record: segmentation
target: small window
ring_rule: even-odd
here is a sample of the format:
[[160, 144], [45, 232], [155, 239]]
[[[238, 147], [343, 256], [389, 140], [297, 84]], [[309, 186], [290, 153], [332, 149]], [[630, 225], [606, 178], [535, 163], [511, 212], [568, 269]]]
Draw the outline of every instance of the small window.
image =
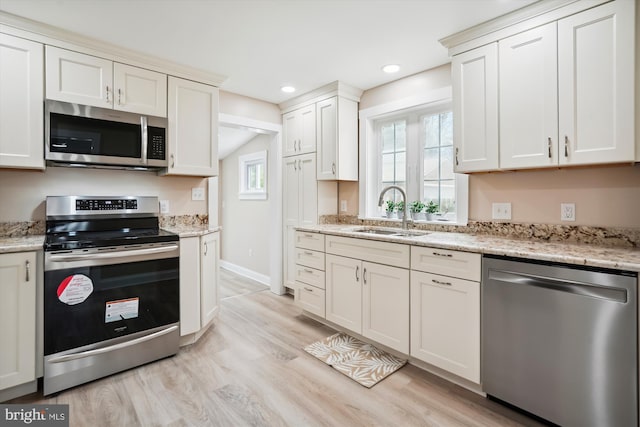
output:
[[239, 199], [252, 200], [267, 200], [267, 150], [245, 155], [239, 157]]

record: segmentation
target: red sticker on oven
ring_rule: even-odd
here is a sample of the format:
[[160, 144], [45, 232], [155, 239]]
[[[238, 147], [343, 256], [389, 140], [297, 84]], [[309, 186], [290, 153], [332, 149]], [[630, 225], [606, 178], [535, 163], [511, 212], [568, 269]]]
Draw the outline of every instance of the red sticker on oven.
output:
[[75, 305], [83, 302], [90, 296], [93, 291], [93, 283], [90, 278], [82, 274], [76, 274], [65, 278], [60, 284], [57, 289], [57, 296], [60, 301], [68, 305]]

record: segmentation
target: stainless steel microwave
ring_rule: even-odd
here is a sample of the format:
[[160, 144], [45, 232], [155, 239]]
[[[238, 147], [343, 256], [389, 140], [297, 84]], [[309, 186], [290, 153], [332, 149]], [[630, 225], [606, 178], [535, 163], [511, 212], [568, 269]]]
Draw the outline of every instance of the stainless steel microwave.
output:
[[49, 164], [124, 168], [141, 169], [156, 169], [167, 167], [167, 118], [157, 117], [51, 100], [45, 100], [45, 158]]

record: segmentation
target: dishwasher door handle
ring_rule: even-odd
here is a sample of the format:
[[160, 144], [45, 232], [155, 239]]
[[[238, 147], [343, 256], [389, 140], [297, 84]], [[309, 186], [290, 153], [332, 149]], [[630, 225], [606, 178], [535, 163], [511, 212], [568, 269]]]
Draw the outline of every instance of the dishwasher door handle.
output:
[[506, 283], [523, 285], [559, 291], [577, 295], [624, 303], [628, 302], [627, 290], [623, 288], [601, 286], [560, 279], [500, 270], [490, 269], [489, 274], [490, 279]]

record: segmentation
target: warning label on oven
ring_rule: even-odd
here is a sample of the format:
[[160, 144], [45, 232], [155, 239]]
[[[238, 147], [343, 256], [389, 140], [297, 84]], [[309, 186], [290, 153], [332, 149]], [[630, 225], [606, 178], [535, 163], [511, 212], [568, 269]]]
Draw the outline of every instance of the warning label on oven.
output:
[[136, 318], [138, 317], [139, 297], [106, 302], [105, 319], [105, 323], [113, 322], [121, 320]]
[[60, 301], [68, 305], [75, 305], [85, 301], [93, 291], [93, 283], [90, 278], [82, 274], [74, 274], [76, 275], [68, 276], [62, 280], [57, 289], [57, 296]]

